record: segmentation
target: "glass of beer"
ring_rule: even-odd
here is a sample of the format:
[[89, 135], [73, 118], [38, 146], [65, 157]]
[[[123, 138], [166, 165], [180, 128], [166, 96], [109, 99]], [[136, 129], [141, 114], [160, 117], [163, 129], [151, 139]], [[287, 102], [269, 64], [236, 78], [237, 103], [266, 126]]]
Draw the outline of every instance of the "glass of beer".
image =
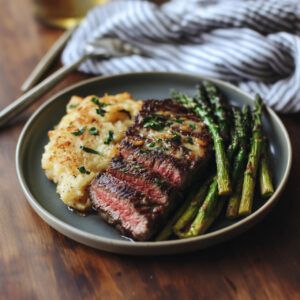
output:
[[73, 26], [80, 22], [84, 18], [87, 13], [89, 9], [96, 5], [104, 3], [109, 0], [34, 0], [33, 2], [35, 14], [39, 20], [49, 25], [62, 28], [68, 28]]

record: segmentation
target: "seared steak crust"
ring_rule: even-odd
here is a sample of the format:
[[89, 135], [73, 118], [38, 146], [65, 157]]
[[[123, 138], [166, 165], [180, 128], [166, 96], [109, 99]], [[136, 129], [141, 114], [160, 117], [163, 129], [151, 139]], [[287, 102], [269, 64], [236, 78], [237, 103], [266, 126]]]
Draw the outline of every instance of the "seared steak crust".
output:
[[[151, 100], [145, 101], [139, 114], [136, 118], [134, 123], [127, 131], [124, 138], [121, 143], [120, 152], [125, 159], [133, 159], [146, 166], [155, 170], [174, 184], [179, 185], [184, 188], [196, 172], [207, 163], [212, 152], [212, 141], [211, 136], [205, 124], [189, 110], [183, 106], [168, 99], [164, 100]], [[152, 128], [146, 127], [145, 122], [153, 117], [161, 117], [160, 124], [164, 122], [166, 126], [161, 130], [153, 130]], [[190, 148], [193, 145], [199, 146], [198, 152]], [[180, 143], [175, 139], [171, 137], [181, 136]]]
[[200, 172], [208, 162], [212, 152], [212, 142], [210, 134], [205, 124], [189, 110], [169, 99], [165, 100], [151, 100], [145, 101], [139, 114], [135, 119], [134, 123], [127, 131], [120, 145], [120, 156], [113, 158], [107, 171], [98, 175], [89, 188], [90, 197], [94, 206], [108, 223], [112, 224], [123, 234], [137, 240], [149, 240], [166, 220], [173, 208], [179, 205], [182, 199], [182, 190], [201, 176]]
[[136, 161], [125, 160], [120, 156], [112, 159], [109, 167], [107, 171], [110, 174], [121, 180], [124, 180], [128, 185], [152, 198], [155, 203], [162, 204], [167, 203], [170, 197], [173, 197], [174, 193], [178, 193], [177, 189], [173, 186], [158, 173], [148, 168], [141, 164]]

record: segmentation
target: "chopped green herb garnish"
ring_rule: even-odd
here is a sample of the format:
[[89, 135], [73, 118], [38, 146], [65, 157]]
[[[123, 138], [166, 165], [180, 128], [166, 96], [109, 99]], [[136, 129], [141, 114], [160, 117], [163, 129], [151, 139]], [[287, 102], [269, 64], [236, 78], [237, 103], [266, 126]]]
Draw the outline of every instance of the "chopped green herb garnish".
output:
[[86, 174], [88, 174], [86, 175], [90, 174], [90, 171], [87, 171], [84, 166], [80, 166], [82, 167], [76, 168], [81, 172], [79, 173]]
[[195, 144], [193, 142], [193, 139], [190, 137], [187, 138], [187, 143], [191, 144]]
[[144, 128], [149, 128], [159, 131], [163, 130], [165, 128], [166, 124], [165, 122], [162, 122], [154, 120], [149, 120], [148, 122], [144, 123]]
[[100, 153], [100, 152], [84, 146], [80, 146], [80, 150], [81, 149], [86, 152], [99, 155], [102, 155], [102, 153]]
[[135, 165], [131, 168], [136, 169], [146, 168], [144, 167], [146, 166], [139, 165]]
[[155, 183], [162, 184], [166, 181], [155, 178], [154, 181]]
[[154, 147], [156, 143], [155, 141], [152, 142], [146, 145], [148, 147]]
[[99, 134], [99, 131], [95, 128], [97, 127], [92, 127], [88, 130], [91, 135], [95, 135], [95, 136]]
[[108, 105], [110, 104], [103, 103], [99, 101], [96, 97], [92, 97], [91, 100], [94, 104], [98, 105], [99, 108], [96, 109], [96, 113], [100, 115], [101, 116], [105, 116], [103, 115], [107, 112], [103, 109], [102, 108]]
[[169, 115], [165, 115], [156, 113], [152, 113], [152, 117], [158, 119], [162, 119], [166, 120], [171, 116]]
[[148, 154], [150, 152], [147, 150], [141, 149], [139, 152], [142, 154]]
[[97, 105], [101, 108], [110, 105], [99, 101], [96, 97], [92, 97], [91, 100], [93, 103]]
[[167, 125], [166, 121], [168, 118], [169, 117], [159, 114], [155, 114], [153, 113], [152, 115], [145, 118], [144, 119], [143, 121], [144, 125], [143, 127], [146, 128], [150, 128], [159, 131], [163, 130]]
[[172, 119], [172, 121], [178, 123], [182, 124], [184, 121], [185, 120], [177, 119]]
[[128, 168], [124, 168], [120, 170], [123, 172], [128, 172], [130, 170]]
[[86, 129], [86, 126], [82, 127], [81, 129], [74, 132], [72, 132], [70, 133], [76, 136], [79, 136], [83, 134]]
[[121, 112], [127, 114], [128, 118], [131, 119], [131, 113], [128, 111], [124, 109], [122, 109], [117, 112]]
[[69, 105], [68, 107], [69, 109], [73, 109], [79, 106], [79, 104], [72, 104], [74, 105]]
[[164, 146], [158, 146], [154, 148], [157, 150], [155, 151], [160, 151], [158, 150], [164, 151], [168, 150], [168, 148]]
[[100, 115], [100, 116], [104, 116], [106, 112], [106, 110], [99, 108], [97, 108], [96, 111], [96, 113]]
[[110, 130], [109, 130], [108, 134], [110, 135], [105, 139], [104, 144], [108, 144], [106, 145], [110, 144], [110, 143], [113, 139], [114, 131]]
[[180, 115], [176, 115], [176, 119], [172, 119], [172, 121], [176, 122], [181, 124], [182, 123], [186, 120], [182, 119], [180, 119]]
[[195, 124], [191, 123], [189, 123], [189, 127], [192, 131], [193, 130], [196, 128]]
[[181, 136], [177, 134], [178, 133], [172, 131], [173, 137], [165, 139], [167, 140], [165, 141], [172, 142], [179, 144], [181, 143]]

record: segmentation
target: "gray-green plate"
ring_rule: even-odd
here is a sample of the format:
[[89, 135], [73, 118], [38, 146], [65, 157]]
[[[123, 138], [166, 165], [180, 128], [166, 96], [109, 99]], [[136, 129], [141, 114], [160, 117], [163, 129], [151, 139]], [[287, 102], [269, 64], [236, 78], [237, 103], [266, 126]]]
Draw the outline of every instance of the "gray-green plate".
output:
[[[268, 108], [268, 114], [263, 117], [264, 128], [270, 141], [271, 155], [271, 163], [273, 170], [276, 191], [272, 197], [266, 201], [256, 199], [253, 213], [249, 216], [235, 221], [228, 221], [224, 217], [220, 217], [208, 233], [198, 237], [181, 240], [175, 240], [160, 242], [133, 242], [120, 236], [116, 230], [104, 222], [95, 214], [82, 217], [70, 211], [61, 201], [56, 193], [56, 186], [46, 178], [41, 167], [41, 158], [45, 144], [48, 142], [47, 132], [57, 123], [65, 113], [65, 106], [72, 95], [86, 96], [92, 94], [101, 96], [105, 93], [114, 94], [126, 91], [130, 92], [136, 99], [167, 98], [171, 89], [175, 89], [193, 94], [195, 90], [195, 85], [202, 79], [208, 79], [199, 76], [176, 73], [150, 72], [152, 73], [134, 73], [103, 77], [97, 77], [72, 86], [57, 94], [50, 99], [35, 112], [26, 124], [19, 138], [16, 154], [16, 164], [19, 181], [30, 204], [40, 217], [44, 219], [47, 223], [58, 231], [72, 239], [95, 248], [116, 253], [142, 255], [149, 255], [168, 254], [184, 252], [202, 248], [221, 242], [243, 232], [263, 218], [276, 202], [286, 183], [290, 171], [292, 154], [290, 141], [286, 129], [278, 117], [272, 110]], [[253, 98], [232, 85], [218, 80], [211, 79], [227, 96], [231, 103], [240, 106], [247, 104], [253, 105]]]

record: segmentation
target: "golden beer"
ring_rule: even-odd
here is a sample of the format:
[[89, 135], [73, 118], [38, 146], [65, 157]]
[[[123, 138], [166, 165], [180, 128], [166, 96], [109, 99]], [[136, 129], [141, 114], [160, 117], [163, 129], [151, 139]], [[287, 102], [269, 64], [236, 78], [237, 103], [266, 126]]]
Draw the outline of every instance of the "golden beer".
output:
[[109, 0], [33, 0], [34, 8], [34, 12], [38, 19], [47, 24], [52, 26], [64, 28], [68, 28], [75, 25], [83, 19], [86, 15], [89, 9], [91, 9], [93, 6], [107, 2]]

